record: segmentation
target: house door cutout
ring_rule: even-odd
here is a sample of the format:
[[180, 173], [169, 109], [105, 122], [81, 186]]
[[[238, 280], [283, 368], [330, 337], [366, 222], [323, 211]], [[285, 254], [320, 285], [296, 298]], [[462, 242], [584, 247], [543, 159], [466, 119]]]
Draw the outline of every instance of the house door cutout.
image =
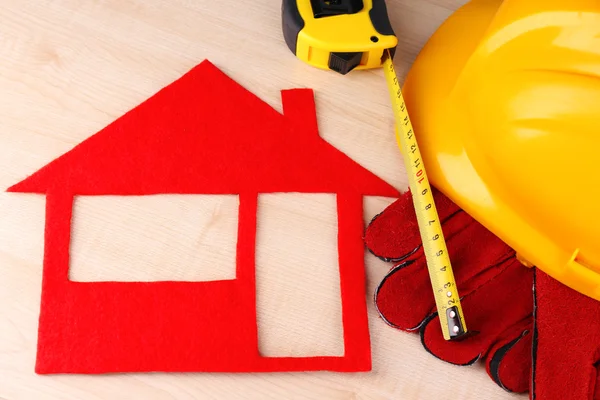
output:
[[263, 357], [344, 356], [344, 348], [337, 234], [336, 196], [332, 194], [276, 193], [258, 195], [256, 258], [257, 314], [259, 352]]

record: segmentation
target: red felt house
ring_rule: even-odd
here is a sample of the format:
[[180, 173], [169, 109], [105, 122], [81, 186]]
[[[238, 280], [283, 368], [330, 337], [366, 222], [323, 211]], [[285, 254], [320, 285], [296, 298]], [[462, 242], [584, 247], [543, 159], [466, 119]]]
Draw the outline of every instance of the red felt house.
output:
[[[370, 352], [365, 293], [362, 203], [362, 195], [398, 196], [396, 190], [357, 164], [319, 137], [312, 90], [301, 89], [282, 91], [283, 115], [229, 78], [207, 60], [185, 75], [65, 154], [14, 186], [8, 191], [46, 194], [47, 201], [43, 285], [36, 369], [37, 373], [96, 373], [130, 371], [279, 371], [306, 370], [362, 371], [370, 369]], [[74, 196], [93, 195], [145, 195], [166, 194], [239, 194], [239, 203], [236, 279], [210, 282], [75, 282], [69, 280], [70, 229]], [[264, 357], [258, 352], [254, 271], [257, 194], [274, 192], [333, 193], [337, 195], [339, 264], [341, 285], [345, 354], [339, 357]]]

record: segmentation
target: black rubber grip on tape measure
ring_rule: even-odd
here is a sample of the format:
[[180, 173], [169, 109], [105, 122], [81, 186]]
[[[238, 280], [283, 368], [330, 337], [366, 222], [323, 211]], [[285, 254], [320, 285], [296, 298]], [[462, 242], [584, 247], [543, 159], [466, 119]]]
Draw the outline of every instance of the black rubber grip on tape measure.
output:
[[298, 34], [304, 27], [304, 21], [301, 16], [297, 6], [296, 0], [282, 0], [282, 28], [285, 41], [290, 50], [296, 55]]
[[373, 0], [372, 7], [369, 13], [373, 26], [378, 33], [382, 35], [394, 35], [394, 32], [390, 22], [385, 1], [386, 0]]
[[[385, 0], [373, 0], [371, 10], [369, 11], [369, 15], [374, 28], [379, 34], [384, 35], [390, 35], [395, 36], [387, 11]], [[389, 50], [393, 59], [395, 52], [395, 48]]]

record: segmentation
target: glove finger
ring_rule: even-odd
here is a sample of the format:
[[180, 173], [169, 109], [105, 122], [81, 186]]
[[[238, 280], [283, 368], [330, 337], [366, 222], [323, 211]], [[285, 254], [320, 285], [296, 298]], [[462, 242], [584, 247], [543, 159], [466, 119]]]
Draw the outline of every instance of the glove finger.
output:
[[427, 269], [421, 262], [408, 261], [393, 268], [382, 281], [375, 292], [375, 303], [378, 313], [387, 324], [399, 329], [410, 331], [418, 329], [425, 318], [432, 313], [435, 303]]
[[499, 337], [511, 327], [531, 316], [533, 308], [532, 287], [533, 279], [531, 270], [521, 265], [515, 258], [507, 261], [508, 265], [500, 274], [463, 298], [461, 302], [467, 325], [468, 330], [473, 332], [473, 335], [460, 341], [446, 341], [443, 337], [438, 315], [434, 313], [422, 326], [420, 332], [423, 346], [432, 354], [441, 359], [457, 365], [470, 365], [486, 354]]
[[[411, 192], [407, 191], [400, 198], [390, 205], [381, 213], [374, 217], [367, 227], [364, 239], [367, 247], [371, 253], [387, 262], [397, 262], [402, 260], [419, 248], [421, 240]], [[436, 189], [432, 188], [434, 199], [440, 220], [444, 222], [448, 217], [460, 210], [453, 202]]]
[[532, 349], [532, 318], [528, 318], [508, 330], [494, 345], [486, 357], [486, 369], [490, 377], [501, 387], [510, 392], [523, 393], [528, 391], [530, 382], [532, 361], [531, 357]]
[[[453, 215], [445, 225], [454, 233], [448, 237], [447, 241], [456, 283], [461, 296], [467, 295], [498, 275], [505, 268], [509, 265], [505, 261], [509, 259], [514, 259], [514, 251], [465, 213], [461, 211]], [[404, 330], [413, 330], [418, 329], [423, 321], [434, 311], [435, 303], [425, 257], [421, 256], [418, 260], [405, 262], [390, 271], [380, 284], [375, 293], [375, 301], [378, 312], [389, 325]]]

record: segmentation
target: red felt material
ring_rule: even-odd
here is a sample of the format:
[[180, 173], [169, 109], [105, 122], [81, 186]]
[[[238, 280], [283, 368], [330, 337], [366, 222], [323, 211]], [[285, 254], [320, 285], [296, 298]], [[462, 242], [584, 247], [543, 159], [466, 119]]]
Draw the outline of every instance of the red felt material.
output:
[[600, 400], [600, 379], [597, 372], [600, 355], [600, 303], [569, 288], [538, 269], [536, 273], [535, 298], [536, 303], [535, 316], [535, 331], [537, 342], [534, 347], [534, 384], [532, 398], [540, 400]]
[[[420, 330], [422, 341], [427, 350], [443, 360], [460, 365], [470, 364], [483, 357], [488, 364], [488, 371], [496, 373], [495, 380], [509, 390], [522, 392], [527, 390], [531, 367], [530, 349], [518, 340], [526, 331], [531, 330], [533, 304], [532, 289], [533, 282], [532, 271], [522, 266], [514, 257], [514, 251], [434, 188], [434, 194], [453, 267], [469, 330], [477, 333], [459, 342], [444, 341], [435, 311], [435, 305], [423, 250], [419, 247], [420, 239], [410, 193], [404, 195], [373, 220], [366, 230], [365, 240], [370, 250], [385, 259], [404, 260], [401, 264], [392, 269], [381, 283], [376, 293], [376, 306], [385, 321], [395, 327], [405, 330]], [[498, 356], [493, 365], [489, 366], [494, 355]], [[513, 345], [509, 350], [508, 345], [514, 341]], [[499, 353], [499, 349], [507, 350]]]
[[[362, 235], [362, 195], [398, 196], [397, 191], [320, 138], [318, 132], [313, 93], [309, 90], [282, 91], [284, 116], [229, 78], [206, 60], [186, 74], [73, 149], [8, 190], [14, 192], [46, 193], [47, 199], [43, 283], [36, 368], [37, 373], [95, 373], [149, 371], [274, 371], [310, 370], [369, 371], [371, 364], [365, 293]], [[71, 282], [68, 277], [71, 212], [75, 195], [147, 195], [160, 193], [193, 194], [240, 194], [236, 279], [211, 282]], [[338, 239], [345, 353], [342, 357], [262, 357], [258, 350], [257, 337], [254, 266], [257, 200], [258, 194], [272, 192], [336, 193], [337, 197], [339, 232]]]

